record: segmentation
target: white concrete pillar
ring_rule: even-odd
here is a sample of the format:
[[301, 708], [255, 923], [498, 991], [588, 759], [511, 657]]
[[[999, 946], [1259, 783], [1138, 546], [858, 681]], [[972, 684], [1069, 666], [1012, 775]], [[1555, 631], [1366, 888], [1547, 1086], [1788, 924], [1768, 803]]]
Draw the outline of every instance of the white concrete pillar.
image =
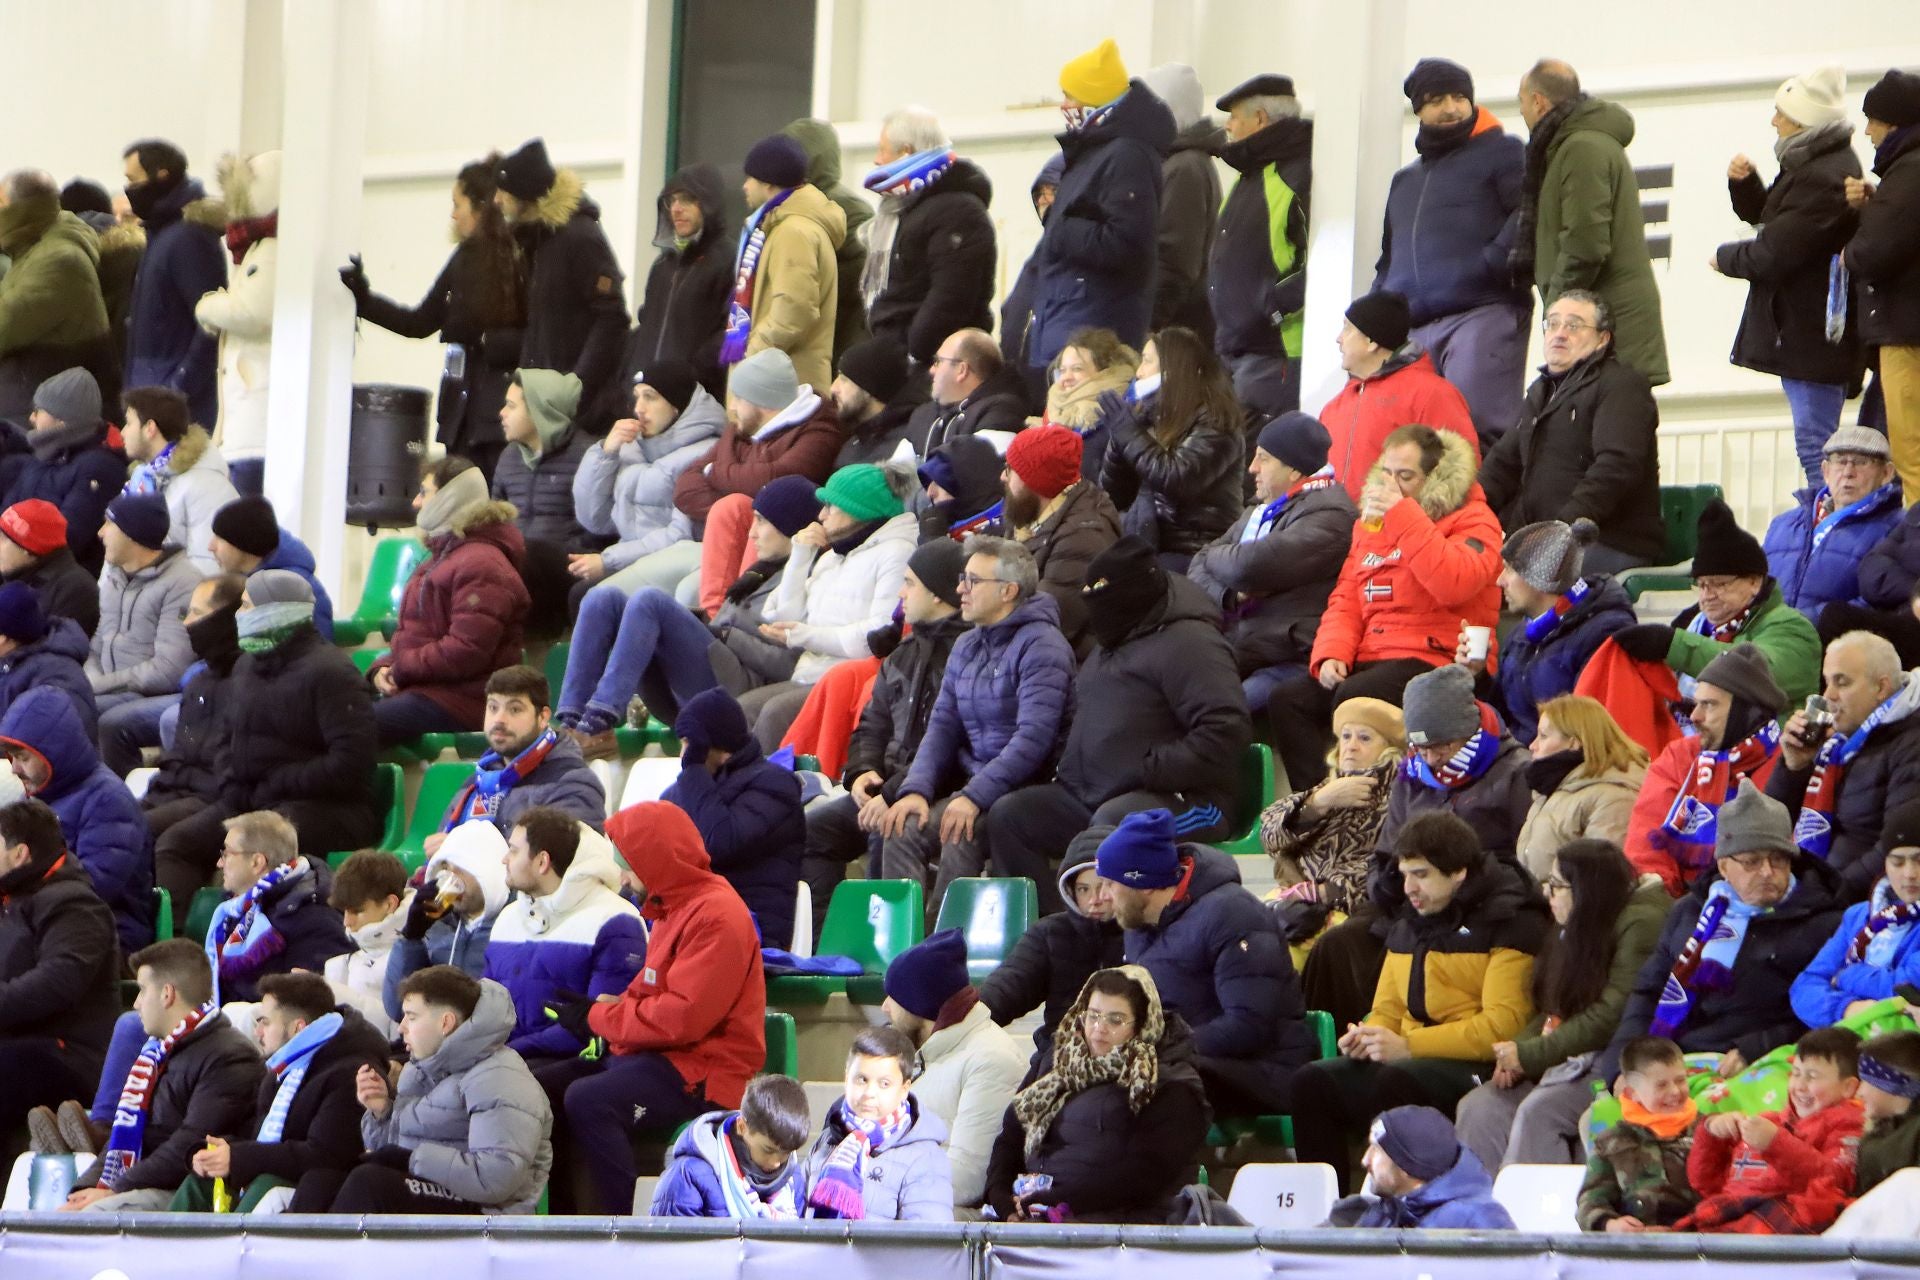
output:
[[1354, 3], [1315, 6], [1308, 47], [1297, 51], [1291, 59], [1297, 81], [1311, 102], [1315, 124], [1309, 262], [1305, 319], [1301, 408], [1315, 412], [1345, 383], [1335, 344], [1347, 304], [1370, 286], [1376, 260], [1388, 186], [1401, 161], [1405, 101], [1399, 89], [1404, 77], [1406, 0], [1358, 0]]
[[283, 162], [265, 488], [283, 525], [305, 540], [316, 556], [319, 577], [339, 600], [347, 530], [344, 519], [354, 345], [354, 302], [336, 273], [359, 242], [371, 24], [369, 0], [284, 0], [282, 15], [284, 89], [281, 140]]

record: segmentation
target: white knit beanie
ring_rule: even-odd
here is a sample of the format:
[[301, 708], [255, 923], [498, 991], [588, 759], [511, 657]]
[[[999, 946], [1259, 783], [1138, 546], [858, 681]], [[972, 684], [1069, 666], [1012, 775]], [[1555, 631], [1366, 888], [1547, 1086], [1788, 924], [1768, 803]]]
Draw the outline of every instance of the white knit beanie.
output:
[[1784, 114], [1804, 128], [1813, 128], [1845, 119], [1846, 74], [1842, 66], [1826, 65], [1800, 76], [1791, 77], [1782, 84], [1775, 94], [1775, 105]]

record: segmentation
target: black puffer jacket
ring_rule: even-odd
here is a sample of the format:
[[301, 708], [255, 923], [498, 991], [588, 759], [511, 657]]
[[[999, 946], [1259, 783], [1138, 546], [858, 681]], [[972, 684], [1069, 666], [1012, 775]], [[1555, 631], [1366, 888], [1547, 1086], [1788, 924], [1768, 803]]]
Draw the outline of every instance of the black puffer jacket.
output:
[[65, 855], [45, 863], [31, 863], [0, 879], [0, 1037], [9, 1040], [52, 1039], [74, 1074], [85, 1081], [97, 1077], [120, 1008], [118, 992], [119, 954], [114, 914], [94, 891], [88, 874], [75, 857]]
[[[1086, 603], [1082, 592], [1091, 560], [1121, 536], [1120, 515], [1104, 490], [1084, 480], [1069, 488], [1060, 507], [1035, 527], [1025, 544], [1035, 560], [1041, 590], [1054, 598], [1060, 609], [1061, 628], [1081, 660], [1091, 651], [1092, 640], [1088, 627]], [[1013, 536], [1003, 518], [992, 530], [998, 536]]]
[[1204, 412], [1170, 448], [1155, 438], [1154, 429], [1164, 395], [1156, 395], [1139, 405], [1107, 415], [1111, 435], [1101, 470], [1101, 486], [1123, 513], [1123, 530], [1141, 537], [1160, 552], [1192, 555], [1224, 533], [1238, 515], [1243, 498], [1242, 476], [1246, 463], [1245, 444], [1237, 425], [1218, 424]]
[[1842, 250], [1857, 228], [1859, 216], [1845, 203], [1845, 178], [1862, 176], [1849, 125], [1842, 123], [1796, 135], [1770, 188], [1755, 174], [1728, 182], [1734, 213], [1760, 229], [1754, 238], [1720, 245], [1715, 259], [1722, 274], [1749, 281], [1749, 293], [1730, 357], [1733, 364], [1786, 378], [1829, 384], [1851, 384], [1860, 374], [1861, 357], [1856, 309], [1850, 306], [1842, 341], [1827, 341], [1825, 319], [1831, 258]]
[[[957, 158], [936, 183], [904, 198], [889, 261], [887, 284], [870, 306], [867, 325], [874, 336], [890, 336], [904, 344], [913, 360], [922, 366], [929, 363], [946, 337], [963, 328], [991, 329], [997, 258], [995, 231], [988, 213], [993, 191], [987, 176], [969, 160]], [[840, 287], [858, 289], [858, 281], [842, 281]]]
[[1646, 377], [1617, 357], [1611, 344], [1557, 379], [1544, 374], [1529, 387], [1518, 427], [1504, 434], [1485, 459], [1479, 477], [1488, 502], [1508, 533], [1537, 521], [1589, 518], [1599, 526], [1599, 543], [1624, 553], [1658, 559], [1666, 543], [1660, 506], [1657, 446], [1658, 410]]
[[173, 745], [161, 754], [158, 771], [149, 785], [144, 803], [147, 810], [173, 800], [196, 799], [211, 803], [219, 800], [226, 771], [227, 722], [225, 717], [232, 664], [225, 661], [217, 667], [202, 666], [183, 686]]
[[231, 1185], [243, 1186], [260, 1176], [274, 1176], [294, 1184], [310, 1168], [350, 1170], [365, 1151], [359, 1123], [364, 1113], [355, 1096], [358, 1069], [365, 1064], [385, 1073], [388, 1055], [385, 1038], [353, 1007], [342, 1005], [338, 1010], [343, 1025], [313, 1053], [285, 1118], [281, 1139], [273, 1144], [250, 1140], [267, 1120], [281, 1080], [271, 1073], [263, 1079], [257, 1094], [251, 1127], [231, 1134]]
[[295, 801], [325, 803], [343, 823], [350, 815], [362, 823], [367, 841], [375, 836], [371, 786], [379, 746], [366, 683], [351, 660], [309, 626], [302, 626], [272, 651], [242, 656], [219, 698], [227, 713], [228, 755], [221, 799], [236, 814]]
[[[1010, 1105], [989, 1159], [986, 1200], [1007, 1221], [1014, 1215], [1013, 1179], [1025, 1172], [1051, 1175], [1052, 1187], [1034, 1203], [1067, 1205], [1074, 1222], [1163, 1224], [1180, 1189], [1197, 1180], [1198, 1164], [1212, 1114], [1196, 1067], [1193, 1032], [1177, 1014], [1168, 1013], [1159, 1047], [1156, 1091], [1137, 1115], [1131, 1110], [1124, 1090], [1115, 1083], [1097, 1084], [1070, 1097], [1055, 1117], [1032, 1157], [1025, 1152], [1025, 1129]], [[1038, 1069], [1043, 1073], [1052, 1067], [1050, 1049]]]
[[1157, 276], [1151, 329], [1178, 325], [1192, 329], [1210, 345], [1214, 327], [1207, 286], [1208, 260], [1223, 192], [1213, 154], [1225, 139], [1219, 127], [1208, 117], [1179, 130], [1162, 165], [1163, 184], [1157, 242]]
[[576, 374], [582, 382], [581, 404], [594, 404], [609, 379], [615, 377], [627, 328], [622, 274], [601, 224], [599, 207], [583, 194], [582, 182], [572, 170], [561, 168], [551, 189], [527, 209], [513, 230], [530, 264], [526, 323], [517, 367], [552, 369]]
[[1289, 499], [1267, 534], [1242, 542], [1248, 522], [1259, 519], [1267, 504], [1256, 504], [1218, 538], [1195, 554], [1186, 573], [1221, 610], [1241, 676], [1275, 664], [1307, 661], [1327, 602], [1350, 547], [1357, 509], [1342, 485], [1337, 485], [1305, 491]]
[[851, 736], [843, 778], [847, 786], [867, 771], [877, 772], [885, 779], [880, 791], [890, 803], [895, 800], [924, 733], [954, 642], [971, 627], [957, 615], [916, 626], [882, 662], [870, 697]]
[[1217, 612], [1195, 584], [1175, 573], [1160, 604], [1149, 609], [1118, 648], [1095, 647], [1082, 664], [1074, 684], [1075, 713], [1056, 769], [1059, 782], [1090, 810], [1129, 790], [1149, 790], [1179, 794], [1193, 807], [1218, 806], [1224, 813], [1231, 804], [1239, 757], [1251, 738], [1251, 724], [1232, 653], [1217, 625]]
[[1874, 171], [1881, 181], [1860, 214], [1858, 228], [1846, 249], [1845, 260], [1853, 275], [1860, 318], [1860, 339], [1869, 346], [1920, 344], [1920, 240], [1912, 229], [1920, 223], [1920, 125], [1909, 125], [1889, 136], [1877, 150]]
[[[1837, 898], [1843, 905], [1866, 900], [1885, 869], [1881, 837], [1890, 809], [1920, 793], [1920, 681], [1908, 674], [1907, 715], [1871, 730], [1862, 749], [1845, 769], [1832, 813], [1832, 843], [1825, 865], [1838, 874]], [[1790, 770], [1783, 758], [1776, 766], [1767, 787], [1767, 793], [1785, 804], [1797, 821], [1813, 769]]]
[[[996, 1023], [1006, 1026], [1041, 1008], [1041, 1021], [1033, 1035], [1036, 1051], [1027, 1079], [1028, 1084], [1044, 1070], [1047, 1053], [1059, 1024], [1073, 1006], [1087, 979], [1098, 970], [1120, 966], [1123, 960], [1123, 934], [1117, 922], [1091, 920], [1079, 911], [1068, 887], [1060, 891], [1066, 909], [1043, 916], [1023, 933], [1011, 953], [978, 986], [979, 999], [988, 1006]], [[1063, 859], [1061, 881], [1092, 864], [1091, 851], [1076, 857], [1076, 852], [1091, 835], [1082, 833]], [[1100, 827], [1095, 831], [1107, 833], [1111, 827]]]

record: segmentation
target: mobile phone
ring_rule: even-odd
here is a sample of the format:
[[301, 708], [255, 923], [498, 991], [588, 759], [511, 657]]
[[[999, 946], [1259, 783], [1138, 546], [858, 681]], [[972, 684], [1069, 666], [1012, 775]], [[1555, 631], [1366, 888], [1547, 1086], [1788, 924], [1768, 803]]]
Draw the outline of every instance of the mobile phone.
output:
[[1910, 983], [1904, 983], [1896, 985], [1896, 994], [1911, 1005], [1920, 1006], [1920, 988]]

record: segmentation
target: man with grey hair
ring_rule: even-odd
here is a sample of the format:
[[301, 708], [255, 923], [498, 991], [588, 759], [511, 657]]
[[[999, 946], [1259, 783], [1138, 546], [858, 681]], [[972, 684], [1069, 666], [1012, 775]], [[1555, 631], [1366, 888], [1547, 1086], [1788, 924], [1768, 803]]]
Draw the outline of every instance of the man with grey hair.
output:
[[974, 627], [955, 642], [926, 729], [903, 783], [882, 824], [882, 876], [924, 880], [930, 863], [938, 867], [927, 911], [931, 920], [949, 883], [957, 877], [980, 875], [986, 864], [986, 824], [996, 803], [1013, 790], [1048, 777], [1071, 715], [1076, 655], [1059, 628], [1059, 608], [1051, 597], [1038, 592], [1038, 570], [1028, 549], [1011, 539], [973, 536], [963, 546], [968, 558], [958, 586], [962, 618]]
[[1163, 569], [1150, 546], [1136, 536], [1126, 536], [1092, 558], [1083, 592], [1097, 646], [1076, 675], [1074, 713], [1054, 779], [1023, 788], [1004, 800], [996, 814], [992, 852], [993, 875], [1032, 878], [1039, 888], [1041, 913], [1049, 914], [1065, 906], [1051, 866], [1087, 826], [1112, 826], [1131, 813], [1160, 808], [1170, 810], [1179, 839], [1201, 843], [1224, 838], [1233, 800], [1237, 762], [1253, 733], [1232, 650], [1219, 628], [1220, 610], [1193, 581]]
[[267, 975], [302, 969], [320, 973], [329, 959], [352, 950], [340, 913], [326, 903], [331, 883], [323, 859], [300, 856], [299, 837], [292, 823], [278, 813], [261, 809], [226, 818], [219, 862], [221, 886], [228, 897], [215, 911], [206, 939], [207, 952], [214, 963], [215, 999], [221, 1003], [258, 1000], [258, 981]]
[[11, 259], [11, 266], [0, 278], [0, 418], [24, 419], [33, 407], [34, 390], [49, 377], [76, 365], [87, 367], [101, 385], [108, 400], [117, 400], [120, 382], [110, 337], [109, 320], [97, 272], [99, 253], [97, 234], [77, 216], [60, 208], [58, 184], [44, 171], [21, 169], [0, 178], [0, 252]]
[[1508, 532], [1545, 520], [1591, 519], [1598, 527], [1598, 541], [1586, 551], [1585, 570], [1592, 574], [1615, 574], [1626, 568], [1653, 563], [1665, 550], [1665, 526], [1660, 507], [1657, 447], [1658, 409], [1645, 375], [1616, 357], [1612, 310], [1599, 295], [1574, 288], [1551, 302], [1542, 326], [1545, 365], [1526, 395], [1518, 425], [1488, 449], [1479, 476], [1487, 500]]
[[1264, 419], [1298, 407], [1304, 309], [1313, 125], [1303, 118], [1290, 76], [1262, 73], [1220, 96], [1215, 107], [1228, 113], [1225, 129], [1229, 142], [1219, 156], [1240, 175], [1221, 208], [1209, 266], [1209, 292], [1216, 329], [1215, 347], [1232, 371], [1236, 395]]
[[868, 253], [860, 287], [871, 333], [896, 339], [906, 347], [916, 367], [929, 366], [942, 339], [962, 328], [990, 329], [997, 257], [995, 232], [987, 210], [992, 197], [991, 183], [975, 163], [957, 156], [937, 118], [925, 108], [906, 105], [883, 118], [875, 155], [875, 167], [863, 184], [881, 200], [869, 237]]
[[1573, 67], [1559, 60], [1542, 59], [1523, 76], [1518, 95], [1522, 117], [1530, 130], [1519, 220], [1510, 241], [1509, 264], [1516, 281], [1532, 280], [1548, 308], [1568, 290], [1584, 289], [1603, 297], [1618, 330], [1619, 357], [1657, 386], [1670, 381], [1658, 287], [1652, 271], [1635, 172], [1625, 150], [1636, 132], [1632, 117], [1621, 105], [1585, 95]]
[[1848, 902], [1866, 901], [1883, 872], [1882, 828], [1889, 812], [1920, 794], [1920, 673], [1903, 671], [1892, 643], [1867, 631], [1842, 634], [1827, 647], [1823, 661], [1823, 692], [1831, 713], [1830, 723], [1803, 708], [1788, 719], [1782, 736], [1780, 764], [1767, 786], [1768, 794], [1783, 802], [1795, 816], [1794, 839], [1799, 848], [1838, 872], [1843, 883], [1841, 896]]

